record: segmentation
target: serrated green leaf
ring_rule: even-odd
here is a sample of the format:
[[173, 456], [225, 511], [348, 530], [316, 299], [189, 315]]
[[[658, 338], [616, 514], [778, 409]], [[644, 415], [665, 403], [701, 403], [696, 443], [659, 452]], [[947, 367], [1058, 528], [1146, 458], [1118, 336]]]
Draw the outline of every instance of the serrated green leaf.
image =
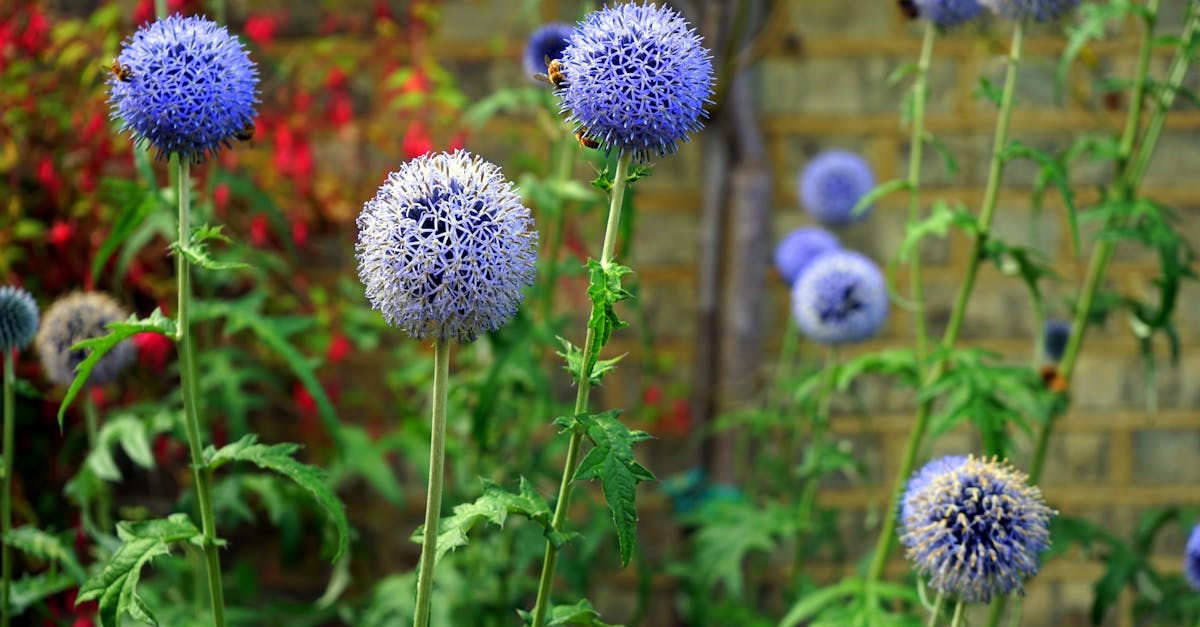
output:
[[134, 522], [122, 521], [117, 524], [118, 537], [123, 543], [109, 558], [102, 569], [80, 587], [76, 603], [98, 599], [101, 627], [118, 627], [120, 615], [128, 614], [143, 622], [157, 624], [149, 610], [137, 595], [136, 587], [139, 582], [142, 568], [159, 556], [169, 554], [171, 546], [178, 542], [203, 543], [202, 535], [185, 514], [177, 513], [163, 519]]
[[[551, 530], [551, 511], [546, 501], [526, 478], [520, 477], [518, 493], [513, 493], [486, 479], [482, 479], [483, 493], [475, 501], [454, 506], [453, 514], [439, 520], [435, 564], [450, 551], [468, 544], [468, 534], [479, 522], [488, 522], [502, 528], [510, 515], [514, 514], [524, 516], [541, 525], [547, 533]], [[419, 543], [423, 541], [424, 531], [423, 525], [414, 532], [411, 539]]]
[[1000, 106], [1002, 99], [1002, 95], [1000, 91], [988, 78], [981, 76], [979, 79], [978, 86], [973, 93], [974, 96], [980, 97], [984, 97], [998, 107]]
[[792, 536], [797, 530], [794, 511], [777, 503], [770, 503], [764, 506], [746, 502], [722, 501], [711, 501], [689, 518], [699, 527], [694, 537], [696, 572], [706, 587], [712, 587], [719, 582], [723, 583], [727, 594], [735, 598], [741, 596], [744, 586], [743, 570], [745, 558], [752, 552], [766, 553], [776, 548], [783, 538]]
[[211, 226], [206, 224], [199, 227], [191, 234], [189, 243], [181, 244], [177, 241], [171, 243], [170, 248], [174, 253], [183, 255], [192, 264], [211, 270], [226, 270], [252, 267], [249, 263], [237, 262], [224, 262], [216, 260], [208, 253], [208, 242], [214, 240], [228, 243], [232, 241], [222, 233], [222, 226]]
[[4, 537], [4, 543], [28, 555], [60, 565], [67, 574], [78, 583], [84, 580], [86, 573], [76, 557], [73, 547], [61, 538], [30, 525], [26, 525], [11, 530]]
[[119, 444], [131, 460], [143, 468], [152, 469], [156, 466], [150, 443], [149, 435], [167, 430], [171, 426], [153, 418], [149, 423], [135, 415], [126, 413], [107, 418], [99, 432], [96, 446], [89, 452], [86, 463], [99, 478], [112, 482], [120, 481], [122, 476], [112, 454], [112, 448]]
[[970, 234], [978, 233], [978, 220], [960, 204], [952, 208], [942, 200], [935, 202], [929, 215], [917, 222], [910, 222], [905, 230], [904, 239], [897, 253], [897, 259], [902, 262], [907, 262], [914, 250], [924, 238], [933, 235], [940, 237], [945, 237], [950, 226], [957, 226]]
[[586, 433], [593, 445], [576, 469], [572, 480], [577, 481], [595, 478], [600, 480], [605, 499], [611, 511], [616, 529], [622, 566], [629, 563], [636, 540], [636, 525], [638, 518], [636, 508], [636, 488], [638, 483], [656, 480], [654, 474], [634, 459], [632, 447], [635, 443], [651, 438], [645, 432], [629, 429], [617, 419], [619, 410], [613, 410], [600, 414], [575, 416], [586, 428]]
[[76, 369], [76, 374], [63, 399], [58, 412], [58, 422], [61, 431], [66, 409], [86, 383], [93, 369], [105, 355], [122, 341], [141, 332], [152, 332], [159, 333], [173, 339], [177, 337], [177, 327], [174, 320], [165, 316], [156, 308], [148, 318], [142, 319], [132, 316], [126, 321], [109, 323], [107, 327], [109, 331], [108, 335], [79, 342], [72, 346], [70, 350], [88, 350], [88, 355]]
[[348, 546], [349, 526], [342, 503], [328, 486], [326, 473], [322, 469], [299, 462], [292, 456], [300, 446], [290, 443], [267, 445], [257, 443], [257, 435], [251, 434], [216, 451], [210, 447], [205, 453], [205, 462], [213, 471], [229, 461], [245, 461], [283, 475], [308, 492], [335, 525], [337, 536], [337, 547], [332, 559], [335, 563], [345, 552]]
[[[602, 621], [599, 614], [588, 600], [582, 599], [573, 605], [553, 605], [547, 611], [545, 624], [549, 627], [624, 627], [620, 625], [610, 624]], [[532, 612], [521, 610], [517, 611], [527, 626], [531, 624], [533, 617]]]
[[[629, 268], [615, 263], [602, 264], [590, 258], [587, 263], [589, 274], [588, 294], [592, 303], [592, 309], [587, 327], [595, 332], [595, 340], [591, 355], [585, 355], [586, 364], [595, 364], [601, 350], [608, 342], [614, 329], [625, 327], [628, 323], [620, 319], [614, 308], [614, 304], [632, 297], [631, 293], [621, 287], [621, 278], [633, 271]], [[589, 372], [589, 380], [592, 378]]]
[[[572, 380], [577, 381], [581, 378], [581, 371], [583, 367], [583, 358], [582, 349], [576, 346], [565, 338], [556, 337], [564, 345], [564, 350], [556, 354], [564, 359], [565, 363], [564, 367], [572, 376]], [[616, 357], [605, 360], [596, 360], [592, 365], [589, 378], [589, 384], [593, 386], [600, 385], [604, 376], [614, 370], [616, 366], [628, 353], [624, 353]]]
[[27, 575], [12, 582], [9, 591], [9, 602], [12, 614], [19, 615], [31, 606], [57, 594], [78, 586], [82, 579], [78, 579], [61, 571], [48, 571], [35, 575]]

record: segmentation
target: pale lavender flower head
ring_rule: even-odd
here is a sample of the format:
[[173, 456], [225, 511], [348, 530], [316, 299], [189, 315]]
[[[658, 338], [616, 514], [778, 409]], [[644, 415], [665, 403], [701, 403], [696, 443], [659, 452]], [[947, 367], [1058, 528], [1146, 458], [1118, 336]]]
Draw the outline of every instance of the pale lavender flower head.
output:
[[36, 302], [26, 290], [11, 286], [2, 286], [0, 290], [0, 351], [6, 351], [27, 346], [34, 338], [38, 330], [39, 312]]
[[811, 216], [823, 223], [835, 226], [847, 225], [865, 218], [873, 207], [867, 207], [856, 215], [851, 212], [855, 206], [875, 185], [875, 178], [869, 163], [857, 153], [840, 150], [831, 150], [822, 153], [811, 160], [804, 169], [799, 180], [799, 188], [802, 205]]
[[1031, 20], [1039, 22], [1049, 22], [1060, 18], [1079, 5], [1080, 0], [979, 0], [979, 2], [993, 12], [1005, 18], [1016, 20]]
[[[71, 349], [75, 343], [108, 335], [107, 324], [127, 320], [130, 314], [110, 296], [100, 292], [74, 292], [55, 301], [46, 312], [41, 328], [36, 337], [36, 346], [45, 375], [55, 384], [68, 386], [74, 379], [76, 369], [90, 353], [84, 349]], [[120, 373], [135, 360], [137, 353], [136, 346], [127, 338], [108, 351], [92, 370], [87, 382], [91, 385], [100, 385], [115, 381]]]
[[683, 18], [671, 8], [654, 4], [626, 3], [601, 9], [588, 15], [578, 26], [562, 58], [567, 85], [557, 91], [561, 101], [561, 110], [580, 132], [599, 143], [604, 150], [633, 155], [635, 161], [646, 162], [654, 155], [662, 156], [675, 152], [677, 144], [700, 130], [714, 82], [713, 68], [709, 52], [701, 44], [701, 39]]
[[526, 73], [530, 78], [539, 73], [543, 74], [547, 72], [546, 59], [562, 59], [565, 50], [574, 32], [574, 27], [568, 24], [555, 22], [546, 24], [537, 29], [528, 39], [523, 55], [523, 62]]
[[1200, 524], [1197, 524], [1192, 530], [1186, 546], [1184, 560], [1184, 571], [1186, 579], [1193, 588], [1200, 592]]
[[819, 343], [838, 344], [861, 342], [873, 336], [882, 326], [888, 315], [888, 294], [882, 273], [873, 261], [859, 253], [848, 251], [834, 251], [818, 256], [792, 287], [792, 314], [799, 328], [807, 337]]
[[533, 284], [538, 236], [528, 209], [523, 206], [515, 185], [505, 179], [499, 167], [462, 150], [422, 156], [406, 163], [388, 177], [373, 199], [366, 202], [357, 222], [359, 234], [356, 250], [359, 275], [373, 309], [379, 310], [389, 324], [403, 330], [416, 339], [469, 342], [481, 333], [498, 329], [514, 315], [523, 297], [523, 289]]
[[906, 555], [922, 576], [929, 576], [929, 586], [940, 594], [950, 595], [967, 602], [989, 602], [994, 595], [1006, 595], [1013, 592], [1023, 593], [1023, 581], [1039, 572], [1039, 554], [1050, 546], [1048, 523], [1056, 513], [1046, 505], [1039, 489], [1027, 483], [1027, 476], [1005, 462], [969, 457], [965, 460], [933, 460], [927, 479], [921, 485], [911, 485], [905, 497], [902, 543], [906, 548]]
[[795, 229], [783, 239], [774, 251], [774, 263], [781, 277], [787, 285], [792, 286], [814, 260], [822, 254], [841, 249], [836, 237], [823, 229], [812, 227]]
[[1062, 357], [1065, 351], [1071, 332], [1071, 324], [1068, 320], [1053, 319], [1046, 322], [1044, 326], [1044, 351], [1048, 359], [1055, 361], [1059, 361]]
[[241, 42], [216, 22], [198, 16], [186, 17], [174, 15], [143, 26], [126, 40], [116, 60], [120, 67], [109, 78], [112, 118], [122, 120], [122, 131], [130, 131], [138, 144], [148, 142], [156, 148], [158, 156], [164, 158], [174, 154], [195, 164], [216, 153], [253, 124], [256, 113], [258, 73]]
[[946, 456], [931, 461], [914, 473], [908, 482], [901, 501], [899, 516], [899, 521], [901, 525], [902, 541], [906, 538], [903, 534], [903, 526], [908, 519], [915, 514], [914, 503], [917, 496], [930, 485], [932, 481], [948, 472], [953, 470], [967, 461], [967, 456]]
[[914, 0], [919, 17], [930, 21], [939, 27], [944, 29], [953, 27], [974, 19], [982, 13], [983, 9], [978, 0]]

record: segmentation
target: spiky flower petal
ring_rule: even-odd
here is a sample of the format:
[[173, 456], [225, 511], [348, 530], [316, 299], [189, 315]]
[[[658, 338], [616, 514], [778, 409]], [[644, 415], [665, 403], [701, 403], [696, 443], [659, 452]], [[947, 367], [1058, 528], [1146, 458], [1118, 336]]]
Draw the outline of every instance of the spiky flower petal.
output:
[[480, 333], [498, 329], [514, 315], [523, 297], [522, 290], [533, 283], [537, 236], [529, 210], [523, 206], [515, 186], [504, 178], [500, 168], [464, 151], [420, 156], [390, 174], [374, 198], [368, 201], [357, 220], [359, 236], [356, 248], [359, 275], [373, 308], [379, 310], [389, 324], [403, 330], [416, 339], [469, 342]]
[[1184, 560], [1184, 571], [1186, 578], [1191, 586], [1200, 592], [1200, 524], [1197, 524], [1192, 530], [1186, 546]]
[[1023, 581], [1039, 572], [1039, 556], [1050, 544], [1048, 524], [1055, 512], [1045, 504], [1039, 489], [1027, 484], [1027, 476], [1006, 463], [973, 457], [936, 460], [916, 475], [924, 481], [911, 483], [904, 499], [901, 543], [906, 547], [906, 554], [935, 591], [969, 602], [988, 602], [995, 595], [1023, 592]]
[[24, 348], [32, 341], [38, 331], [39, 311], [35, 301], [29, 293], [23, 289], [11, 286], [2, 286], [0, 290], [0, 351], [8, 351], [15, 348]]
[[1005, 18], [1016, 20], [1033, 20], [1039, 22], [1048, 22], [1060, 18], [1079, 5], [1080, 0], [978, 0], [982, 4], [993, 12]]
[[874, 335], [886, 320], [888, 309], [888, 295], [882, 274], [874, 262], [859, 253], [848, 251], [834, 251], [822, 255], [812, 262], [795, 283], [792, 290], [792, 314], [799, 328], [809, 338], [820, 343], [837, 344], [860, 342]]
[[678, 13], [666, 6], [628, 3], [604, 8], [585, 17], [563, 55], [564, 71], [568, 84], [558, 91], [562, 111], [580, 132], [600, 143], [605, 150], [632, 154], [638, 162], [647, 162], [654, 155], [663, 156], [676, 151], [678, 141], [687, 141], [690, 134], [700, 131], [714, 81], [710, 54], [701, 44], [701, 39]]
[[256, 113], [258, 74], [241, 42], [215, 22], [199, 16], [185, 17], [175, 15], [144, 26], [126, 40], [116, 60], [120, 67], [109, 78], [112, 117], [122, 120], [122, 130], [130, 131], [138, 143], [148, 142], [156, 148], [159, 158], [175, 154], [192, 162], [199, 162], [212, 155], [253, 124]]
[[[126, 320], [130, 314], [110, 296], [99, 292], [76, 292], [56, 300], [46, 312], [41, 329], [36, 338], [36, 346], [46, 377], [56, 384], [67, 385], [74, 379], [76, 367], [87, 357], [87, 350], [72, 350], [73, 345], [82, 341], [108, 335], [107, 324]], [[97, 385], [111, 382], [136, 358], [137, 352], [132, 340], [124, 340], [106, 354], [91, 372], [87, 383]]]
[[820, 154], [810, 161], [802, 172], [799, 183], [801, 202], [806, 211], [816, 219], [829, 225], [840, 226], [859, 221], [868, 215], [873, 207], [868, 207], [856, 215], [851, 212], [855, 206], [875, 185], [875, 178], [869, 163], [861, 156], [852, 152], [840, 150], [830, 150]]
[[790, 287], [817, 257], [825, 253], [841, 249], [836, 237], [823, 229], [811, 227], [795, 229], [781, 241], [774, 252], [774, 263], [780, 275]]
[[565, 23], [553, 22], [544, 25], [537, 29], [528, 39], [523, 55], [523, 61], [525, 72], [531, 79], [536, 74], [543, 74], [547, 72], [546, 59], [562, 59], [565, 50], [574, 32], [574, 26]]
[[928, 20], [942, 28], [950, 28], [972, 20], [982, 13], [983, 9], [978, 0], [913, 0], [920, 18]]

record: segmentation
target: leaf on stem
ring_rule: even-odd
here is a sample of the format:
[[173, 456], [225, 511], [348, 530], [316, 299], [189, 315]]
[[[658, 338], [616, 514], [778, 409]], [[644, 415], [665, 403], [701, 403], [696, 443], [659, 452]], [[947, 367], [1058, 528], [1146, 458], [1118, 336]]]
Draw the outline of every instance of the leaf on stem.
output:
[[620, 410], [612, 410], [600, 414], [586, 415], [580, 414], [575, 417], [583, 427], [593, 445], [575, 471], [573, 481], [596, 478], [600, 480], [605, 499], [613, 515], [622, 566], [629, 564], [636, 541], [636, 487], [638, 483], [656, 480], [655, 475], [633, 458], [632, 445], [652, 437], [640, 430], [631, 430], [617, 419]]
[[150, 443], [150, 436], [170, 429], [172, 422], [169, 418], [161, 419], [157, 415], [145, 420], [131, 413], [123, 413], [106, 419], [98, 434], [96, 446], [89, 452], [86, 463], [98, 478], [112, 482], [120, 481], [122, 476], [112, 453], [112, 448], [119, 444], [129, 458], [135, 463], [145, 469], [152, 469], [156, 466]]
[[224, 262], [216, 260], [208, 252], [208, 242], [214, 240], [229, 243], [233, 241], [223, 234], [221, 225], [211, 226], [206, 224], [199, 227], [191, 234], [189, 243], [181, 245], [178, 241], [171, 243], [170, 248], [175, 254], [183, 254], [191, 264], [211, 270], [224, 270], [253, 267], [248, 263], [238, 262]]
[[614, 330], [629, 325], [615, 313], [614, 304], [629, 298], [633, 295], [621, 287], [621, 278], [633, 272], [630, 268], [611, 262], [604, 264], [590, 258], [587, 263], [589, 274], [589, 286], [587, 291], [592, 303], [592, 309], [587, 327], [595, 332], [595, 344], [592, 348], [592, 354], [584, 357], [590, 362], [594, 363], [603, 347], [607, 344]]
[[[555, 353], [565, 359], [566, 363], [565, 368], [572, 376], [573, 381], [577, 381], [582, 377], [581, 373], [583, 368], [583, 350], [564, 338], [556, 338], [564, 345], [564, 351]], [[615, 369], [616, 365], [627, 353], [605, 360], [596, 360], [593, 364], [588, 378], [590, 386], [598, 386], [604, 376]]]
[[910, 189], [911, 185], [907, 179], [894, 179], [878, 185], [871, 190], [859, 199], [851, 210], [851, 215], [856, 217], [860, 216], [864, 213], [873, 205], [881, 199], [895, 192], [906, 190]]
[[[624, 627], [620, 625], [610, 624], [600, 620], [600, 616], [588, 600], [582, 599], [573, 605], [552, 605], [547, 612], [546, 626], [551, 627]], [[531, 625], [533, 617], [532, 612], [521, 610], [517, 610], [526, 625]]]
[[4, 544], [21, 551], [27, 555], [61, 566], [69, 578], [80, 584], [85, 578], [86, 574], [75, 555], [73, 547], [61, 538], [30, 525], [26, 525], [12, 530], [3, 538]]
[[[474, 501], [454, 506], [453, 514], [439, 520], [435, 564], [452, 550], [469, 544], [467, 535], [479, 522], [488, 522], [503, 528], [509, 515], [522, 515], [541, 525], [547, 532], [551, 531], [551, 511], [547, 503], [528, 480], [521, 476], [517, 493], [510, 492], [489, 480], [483, 479], [483, 494]], [[415, 542], [421, 543], [424, 538], [424, 527], [420, 526], [410, 538]]]
[[974, 235], [979, 231], [977, 219], [959, 203], [952, 208], [945, 202], [940, 200], [935, 202], [929, 215], [922, 220], [914, 223], [909, 223], [905, 231], [904, 240], [897, 253], [897, 258], [902, 262], [907, 262], [914, 250], [925, 237], [932, 235], [940, 237], [945, 237], [950, 226], [955, 226], [964, 230], [969, 234]]

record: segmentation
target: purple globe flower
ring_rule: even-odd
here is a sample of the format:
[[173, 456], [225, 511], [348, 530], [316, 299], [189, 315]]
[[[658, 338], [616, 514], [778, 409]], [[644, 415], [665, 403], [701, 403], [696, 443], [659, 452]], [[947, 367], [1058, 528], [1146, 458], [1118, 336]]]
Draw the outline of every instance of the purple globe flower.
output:
[[126, 40], [116, 60], [109, 80], [112, 117], [122, 120], [122, 131], [130, 131], [138, 144], [148, 142], [155, 147], [160, 158], [175, 154], [194, 163], [202, 161], [251, 127], [256, 113], [258, 74], [243, 45], [222, 26], [203, 17], [183, 17], [175, 15], [144, 26]]
[[1192, 530], [1186, 546], [1184, 560], [1184, 570], [1185, 576], [1191, 586], [1200, 592], [1200, 524], [1197, 524]]
[[830, 225], [839, 226], [859, 221], [868, 215], [873, 207], [868, 207], [857, 215], [852, 214], [853, 207], [875, 186], [874, 174], [868, 162], [858, 154], [840, 150], [831, 150], [822, 153], [810, 161], [803, 171], [799, 183], [800, 198], [805, 210], [817, 220]]
[[[74, 292], [55, 301], [46, 312], [40, 331], [36, 337], [36, 346], [44, 373], [54, 384], [67, 385], [73, 381], [77, 367], [87, 356], [88, 352], [82, 349], [72, 350], [72, 346], [78, 342], [108, 335], [107, 324], [126, 320], [130, 314], [108, 294], [97, 292]], [[136, 359], [136, 346], [128, 339], [121, 342], [107, 353], [91, 371], [87, 384], [100, 385], [114, 381], [122, 371]]]
[[788, 286], [792, 286], [813, 261], [822, 254], [841, 249], [837, 238], [824, 229], [816, 228], [799, 228], [788, 234], [779, 244], [774, 252], [774, 263], [780, 275]]
[[1048, 359], [1055, 361], [1059, 361], [1063, 355], [1071, 333], [1071, 323], [1066, 320], [1054, 319], [1046, 322], [1044, 326], [1044, 351]]
[[579, 24], [562, 58], [567, 84], [557, 91], [561, 99], [561, 110], [582, 134], [600, 143], [605, 150], [632, 154], [638, 162], [675, 152], [678, 143], [700, 129], [714, 81], [711, 59], [700, 38], [682, 17], [669, 7], [629, 3], [605, 8], [590, 14]]
[[914, 0], [919, 17], [930, 21], [942, 29], [953, 27], [976, 18], [983, 11], [983, 7], [979, 4], [979, 0]]
[[1039, 556], [1050, 544], [1048, 526], [1050, 518], [1057, 513], [1045, 505], [1039, 488], [1028, 485], [1027, 476], [1005, 463], [970, 457], [965, 460], [943, 459], [930, 462], [928, 475], [920, 485], [911, 485], [905, 499], [902, 542], [910, 559], [922, 575], [930, 576], [930, 588], [968, 602], [989, 602], [993, 596], [1023, 591], [1022, 582], [1039, 572]]
[[3, 285], [0, 289], [0, 351], [9, 351], [15, 348], [25, 348], [34, 338], [38, 329], [39, 311], [35, 301], [28, 292], [21, 288]]
[[357, 222], [359, 234], [356, 250], [359, 275], [371, 305], [382, 313], [386, 321], [417, 339], [469, 342], [482, 332], [496, 330], [514, 315], [523, 297], [522, 290], [533, 283], [538, 236], [528, 209], [523, 206], [515, 186], [504, 178], [500, 168], [465, 151], [425, 155], [403, 164], [398, 171], [390, 174], [373, 199], [366, 202]]
[[995, 13], [1003, 17], [1015, 20], [1022, 20], [1031, 19], [1038, 22], [1047, 22], [1055, 20], [1072, 10], [1079, 4], [1080, 0], [979, 0], [980, 3]]
[[[914, 473], [909, 480], [901, 501], [899, 516], [902, 531], [904, 522], [915, 514], [914, 504], [917, 496], [925, 489], [938, 477], [957, 468], [968, 460], [968, 456], [946, 456], [931, 461]], [[903, 531], [900, 539], [903, 541], [905, 537]]]
[[863, 341], [874, 335], [882, 326], [888, 315], [888, 295], [882, 274], [874, 262], [859, 253], [848, 251], [834, 251], [822, 255], [815, 259], [794, 284], [792, 290], [792, 314], [799, 328], [809, 338], [817, 342], [829, 344], [843, 344]]
[[574, 27], [568, 24], [555, 22], [546, 24], [536, 30], [528, 39], [523, 56], [523, 62], [526, 73], [531, 79], [535, 74], [546, 73], [547, 69], [546, 59], [562, 59], [565, 50], [574, 32]]

